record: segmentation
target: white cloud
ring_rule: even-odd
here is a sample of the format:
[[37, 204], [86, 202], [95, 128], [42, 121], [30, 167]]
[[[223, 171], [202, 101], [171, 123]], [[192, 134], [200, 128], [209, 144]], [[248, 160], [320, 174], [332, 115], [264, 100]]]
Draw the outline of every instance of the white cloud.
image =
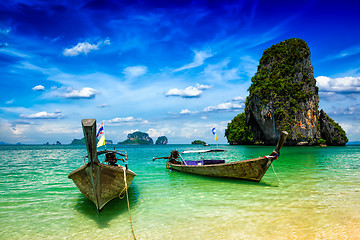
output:
[[5, 104], [11, 104], [16, 100], [12, 99], [7, 101], [6, 100]]
[[115, 125], [129, 123], [127, 124], [138, 123], [148, 123], [148, 121], [141, 118], [135, 118], [131, 116], [129, 117], [116, 118], [109, 120], [104, 120], [103, 122], [108, 124], [111, 125]]
[[79, 90], [74, 90], [70, 88], [67, 89], [68, 92], [61, 95], [64, 96], [62, 97], [73, 99], [87, 98], [86, 99], [94, 98], [96, 94], [96, 90], [92, 88], [88, 87], [86, 87]]
[[331, 78], [324, 76], [320, 76], [316, 78], [317, 83], [317, 87], [318, 85], [320, 91], [326, 92], [347, 93], [360, 93], [360, 77], [351, 77], [335, 78]]
[[164, 94], [167, 96], [179, 96], [183, 98], [196, 98], [201, 96], [202, 91], [195, 87], [191, 86], [188, 87], [184, 89], [180, 89], [176, 88], [171, 89], [167, 92]]
[[213, 85], [208, 85], [198, 84], [197, 82], [196, 87], [190, 86], [184, 89], [182, 89], [174, 88], [169, 90], [164, 94], [167, 96], [179, 96], [183, 98], [196, 98], [200, 97], [200, 96], [203, 91], [203, 90], [207, 90], [213, 87]]
[[35, 124], [26, 120], [16, 120], [11, 122], [11, 128], [12, 132], [16, 135], [22, 134], [23, 131], [22, 131], [24, 128], [24, 124], [25, 126], [28, 125], [33, 125]]
[[150, 128], [146, 133], [147, 133], [153, 138], [154, 138], [156, 139], [153, 139], [155, 142], [157, 137], [158, 138], [160, 136], [165, 136], [174, 135], [171, 130], [167, 128], [163, 128], [159, 129]]
[[187, 109], [182, 109], [184, 110], [181, 110], [180, 114], [187, 114], [196, 113], [194, 112], [193, 112]]
[[207, 90], [213, 87], [213, 85], [206, 85], [200, 84], [196, 84], [196, 88], [200, 90]]
[[125, 130], [123, 133], [127, 135], [131, 133], [133, 133], [139, 131], [138, 129], [134, 129], [136, 130], [132, 129], [130, 130]]
[[[204, 109], [204, 110], [200, 112], [198, 111], [190, 111], [189, 109], [185, 109], [181, 110], [180, 114], [198, 114], [211, 112], [218, 111], [236, 111], [244, 108], [244, 105], [242, 104], [228, 102], [226, 103], [221, 103], [215, 106], [209, 106], [205, 108]], [[202, 116], [201, 119], [207, 119], [207, 117], [206, 116]]]
[[45, 89], [45, 87], [41, 85], [38, 85], [34, 87], [33, 86], [32, 90], [37, 91], [44, 91]]
[[147, 71], [147, 67], [145, 66], [131, 66], [133, 67], [128, 67], [123, 70], [123, 72], [126, 76], [128, 78], [135, 78], [140, 76], [146, 74]]
[[190, 63], [185, 65], [184, 66], [174, 70], [174, 72], [182, 71], [182, 70], [194, 68], [199, 66], [203, 65], [205, 60], [208, 58], [212, 57], [214, 55], [209, 51], [194, 51], [195, 55], [193, 60], [194, 61]]
[[59, 111], [57, 111], [53, 113], [49, 113], [45, 111], [41, 111], [43, 112], [40, 112], [32, 114], [21, 114], [20, 117], [26, 119], [55, 119], [62, 118], [63, 116], [63, 114]]
[[228, 110], [238, 110], [243, 108], [243, 106], [242, 104], [238, 104], [229, 102], [225, 103], [221, 103], [215, 106], [210, 106], [205, 108], [204, 111], [205, 112], [219, 111]]
[[66, 48], [63, 53], [63, 55], [68, 56], [76, 56], [80, 54], [87, 54], [91, 51], [95, 50], [99, 50], [99, 47], [105, 45], [110, 45], [110, 41], [111, 40], [107, 39], [103, 41], [100, 41], [96, 44], [91, 44], [87, 42], [83, 42], [79, 43], [75, 46], [71, 48]]
[[240, 96], [236, 96], [238, 97], [235, 97], [231, 100], [235, 101], [239, 101], [244, 102], [245, 100], [245, 98]]
[[76, 56], [82, 53], [86, 55], [88, 53], [93, 50], [98, 50], [98, 45], [96, 44], [91, 44], [87, 42], [82, 42], [84, 43], [78, 43], [75, 47], [71, 48], [68, 48], [64, 50], [63, 54], [66, 56]]

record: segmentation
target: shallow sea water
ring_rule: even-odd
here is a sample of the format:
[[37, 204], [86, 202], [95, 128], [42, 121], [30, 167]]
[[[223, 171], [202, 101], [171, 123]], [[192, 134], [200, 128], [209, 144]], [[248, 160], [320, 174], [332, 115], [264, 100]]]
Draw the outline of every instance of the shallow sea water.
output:
[[[280, 157], [273, 164], [277, 177], [271, 166], [260, 183], [206, 177], [170, 171], [165, 168], [165, 160], [152, 161], [152, 157], [168, 156], [171, 150], [190, 150], [197, 147], [189, 145], [118, 146], [129, 153], [129, 168], [138, 174], [129, 189], [129, 197], [133, 227], [137, 239], [360, 239], [360, 146], [332, 147], [283, 147]], [[86, 153], [85, 146], [0, 146], [0, 239], [133, 239], [129, 218], [126, 199], [115, 199], [105, 206], [104, 210], [98, 215], [94, 204], [82, 195], [67, 175], [84, 163], [83, 157]], [[270, 154], [274, 147], [260, 146], [236, 146], [220, 145], [227, 150], [225, 156], [227, 160], [233, 161], [252, 158]]]

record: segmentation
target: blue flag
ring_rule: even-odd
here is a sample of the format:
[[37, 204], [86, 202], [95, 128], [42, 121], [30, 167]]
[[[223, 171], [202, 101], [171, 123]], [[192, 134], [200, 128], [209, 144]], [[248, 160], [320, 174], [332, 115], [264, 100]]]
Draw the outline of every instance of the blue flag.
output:
[[96, 136], [96, 138], [100, 137], [98, 136], [104, 133], [103, 123], [101, 123], [100, 127]]

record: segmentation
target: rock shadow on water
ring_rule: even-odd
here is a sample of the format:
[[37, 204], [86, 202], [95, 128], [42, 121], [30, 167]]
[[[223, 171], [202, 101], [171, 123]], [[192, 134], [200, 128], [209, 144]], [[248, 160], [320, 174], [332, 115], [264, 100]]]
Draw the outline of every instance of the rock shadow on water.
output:
[[[94, 203], [83, 195], [81, 194], [77, 202], [74, 207], [76, 211], [90, 219], [96, 222], [99, 228], [103, 229], [109, 227], [109, 222], [113, 219], [121, 215], [126, 215], [126, 218], [128, 218], [128, 208], [126, 194], [123, 199], [116, 198], [107, 203], [100, 213], [98, 212]], [[129, 187], [128, 192], [130, 211], [136, 206], [139, 198], [139, 193], [136, 184], [133, 184]]]

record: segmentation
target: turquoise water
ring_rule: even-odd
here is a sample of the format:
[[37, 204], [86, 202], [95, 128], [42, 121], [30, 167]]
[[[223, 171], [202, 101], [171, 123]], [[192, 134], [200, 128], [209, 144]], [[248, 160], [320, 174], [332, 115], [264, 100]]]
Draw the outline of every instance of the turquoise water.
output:
[[[271, 167], [260, 183], [204, 177], [169, 171], [165, 167], [165, 160], [152, 161], [152, 157], [168, 156], [171, 150], [189, 150], [195, 147], [190, 145], [172, 145], [154, 146], [120, 146], [129, 154], [129, 168], [138, 174], [129, 189], [129, 196], [132, 222], [137, 239], [360, 239], [360, 146], [332, 147], [283, 147], [280, 157], [273, 164], [280, 183]], [[116, 199], [110, 202], [99, 215], [96, 210], [95, 205], [82, 195], [67, 175], [84, 163], [83, 156], [87, 154], [84, 146], [0, 146], [0, 239], [133, 239], [130, 225], [126, 199]], [[232, 161], [268, 155], [274, 147], [256, 146], [230, 146], [224, 145], [226, 158]]]

